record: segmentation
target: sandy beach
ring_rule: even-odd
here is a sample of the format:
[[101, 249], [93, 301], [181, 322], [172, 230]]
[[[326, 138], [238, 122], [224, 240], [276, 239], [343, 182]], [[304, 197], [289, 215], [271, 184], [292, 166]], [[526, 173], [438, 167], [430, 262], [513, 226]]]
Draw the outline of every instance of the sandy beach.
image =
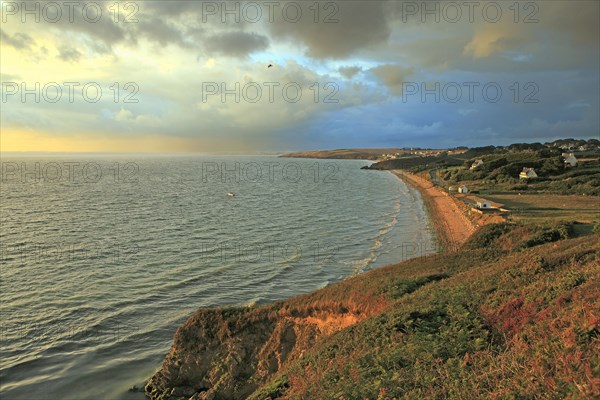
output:
[[409, 185], [419, 190], [432, 220], [438, 240], [445, 251], [455, 251], [472, 235], [476, 228], [466, 215], [465, 207], [447, 193], [434, 185], [430, 181], [411, 173], [401, 170], [393, 170], [392, 173]]

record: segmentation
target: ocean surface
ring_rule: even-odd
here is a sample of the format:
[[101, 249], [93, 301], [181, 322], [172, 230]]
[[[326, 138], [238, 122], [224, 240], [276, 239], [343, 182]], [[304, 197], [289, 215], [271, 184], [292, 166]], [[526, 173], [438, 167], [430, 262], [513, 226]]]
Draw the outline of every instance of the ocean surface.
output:
[[134, 385], [140, 387], [159, 368], [170, 347], [175, 329], [200, 306], [261, 304], [316, 290], [349, 276], [436, 250], [424, 207], [418, 193], [387, 172], [359, 170], [367, 161], [290, 159], [271, 156], [109, 156], [105, 155], [53, 156], [3, 156], [0, 190], [0, 310], [1, 324], [0, 399], [144, 399], [144, 394], [127, 391]]

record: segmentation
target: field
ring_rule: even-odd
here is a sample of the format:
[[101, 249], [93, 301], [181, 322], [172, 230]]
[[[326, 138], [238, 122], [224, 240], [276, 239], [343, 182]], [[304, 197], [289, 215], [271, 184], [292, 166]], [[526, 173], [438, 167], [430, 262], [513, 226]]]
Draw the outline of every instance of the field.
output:
[[496, 194], [491, 193], [483, 195], [486, 199], [499, 203], [511, 211], [512, 218], [516, 220], [533, 221], [547, 221], [551, 220], [556, 221], [562, 220], [575, 221], [585, 223], [592, 223], [595, 221], [600, 221], [600, 197], [594, 196], [571, 195], [533, 194], [498, 193]]

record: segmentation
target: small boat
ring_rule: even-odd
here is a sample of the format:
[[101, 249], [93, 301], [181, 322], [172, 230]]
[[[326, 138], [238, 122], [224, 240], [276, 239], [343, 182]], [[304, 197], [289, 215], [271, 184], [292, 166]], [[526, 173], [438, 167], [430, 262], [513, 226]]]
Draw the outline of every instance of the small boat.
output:
[[236, 195], [232, 192], [228, 192], [227, 195], [228, 197], [232, 197]]

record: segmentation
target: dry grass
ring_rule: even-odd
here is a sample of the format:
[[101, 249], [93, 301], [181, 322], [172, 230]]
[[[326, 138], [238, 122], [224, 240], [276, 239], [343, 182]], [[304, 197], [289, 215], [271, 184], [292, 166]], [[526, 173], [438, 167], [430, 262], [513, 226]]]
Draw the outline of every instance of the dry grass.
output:
[[600, 220], [600, 197], [596, 196], [566, 195], [538, 194], [490, 194], [486, 198], [502, 204], [510, 210], [515, 220], [541, 221], [556, 220], [569, 220], [590, 223]]

